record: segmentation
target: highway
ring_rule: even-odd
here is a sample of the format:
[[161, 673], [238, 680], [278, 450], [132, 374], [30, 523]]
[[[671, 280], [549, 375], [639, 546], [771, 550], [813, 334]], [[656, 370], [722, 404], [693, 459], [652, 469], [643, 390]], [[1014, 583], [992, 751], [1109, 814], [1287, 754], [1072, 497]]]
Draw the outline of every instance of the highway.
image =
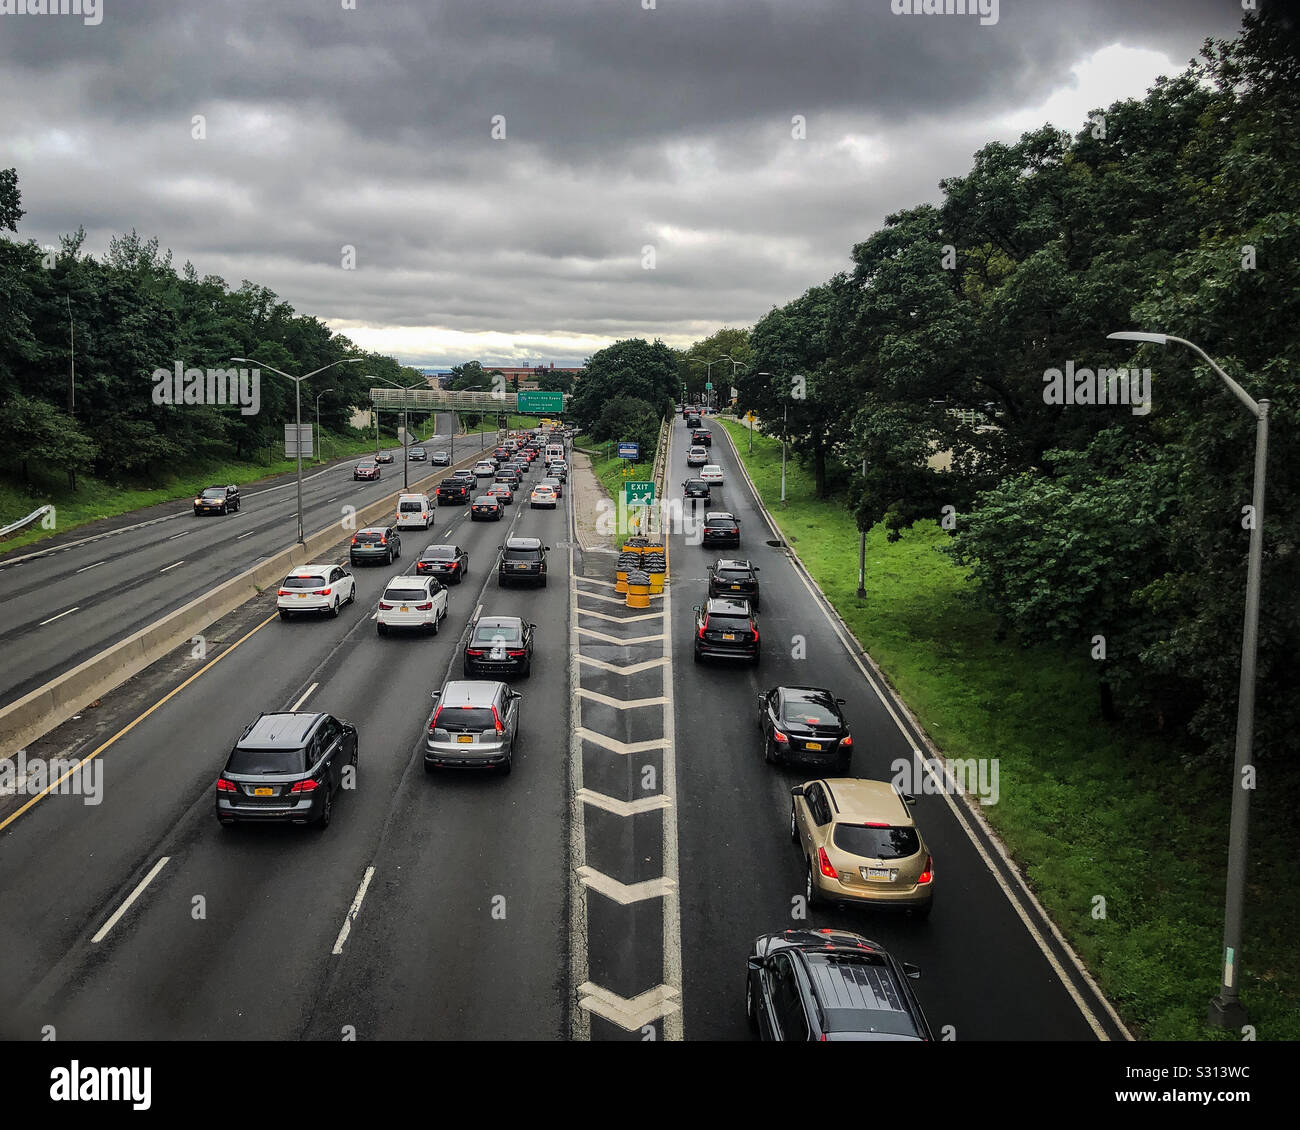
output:
[[[150, 509], [146, 514], [97, 523], [0, 556], [0, 707], [13, 701], [62, 672], [295, 542], [297, 505], [296, 475], [290, 472], [241, 489], [241, 509], [233, 514], [195, 517], [188, 498]], [[364, 455], [318, 470], [304, 466], [303, 503], [304, 533], [308, 535], [341, 518], [344, 506], [360, 507], [402, 487], [402, 449], [390, 447], [396, 462], [381, 467], [380, 481], [353, 481], [352, 468]], [[442, 415], [440, 432], [425, 442], [430, 448], [450, 448], [452, 418]], [[426, 462], [410, 463], [410, 480], [422, 479], [434, 469]], [[477, 436], [458, 438], [457, 458], [469, 454]]]
[[[743, 549], [713, 552], [672, 531], [669, 591], [643, 613], [625, 609], [613, 590], [614, 558], [574, 544], [568, 491], [557, 511], [530, 511], [523, 495], [501, 523], [470, 523], [467, 508], [440, 508], [433, 531], [406, 531], [397, 567], [357, 567], [358, 600], [337, 619], [278, 621], [269, 595], [216, 624], [206, 662], [180, 652], [105, 700], [112, 724], [57, 730], [42, 752], [84, 756], [103, 745], [103, 803], [50, 795], [16, 815], [26, 798], [0, 796], [0, 1035], [35, 1040], [51, 1025], [60, 1039], [745, 1039], [744, 958], [755, 935], [794, 925], [804, 874], [788, 835], [789, 789], [808, 775], [765, 765], [757, 738], [756, 693], [779, 682], [826, 686], [845, 699], [855, 735], [854, 775], [889, 779], [891, 761], [919, 743], [846, 648], [821, 603], [769, 530], [719, 427], [711, 454], [727, 476], [713, 506], [742, 518]], [[928, 922], [867, 911], [812, 910], [812, 924], [855, 928], [924, 970], [916, 989], [939, 1039], [1088, 1040], [1123, 1036], [990, 842], [948, 797], [921, 795], [914, 811], [935, 856], [936, 907]], [[358, 788], [340, 796], [330, 828], [220, 828], [212, 814], [213, 782], [242, 726], [261, 710], [327, 710], [359, 727]], [[463, 630], [478, 606], [486, 613], [521, 614], [539, 625], [532, 678], [513, 683], [524, 696], [516, 769], [507, 777], [422, 771], [422, 737], [433, 691], [459, 670]], [[747, 556], [761, 567], [763, 662], [759, 668], [693, 664], [691, 606], [705, 597], [705, 565], [717, 556]], [[470, 577], [450, 590], [450, 617], [438, 637], [378, 637], [371, 618], [381, 587], [427, 544], [449, 540], [470, 550]], [[550, 547], [548, 588], [500, 591], [492, 566], [505, 534], [539, 535]], [[279, 520], [254, 547], [230, 538], [235, 518], [201, 523], [228, 572], [286, 543], [282, 498], [274, 501]], [[137, 577], [169, 554], [166, 523], [127, 535]], [[667, 479], [670, 496], [685, 476], [685, 431], [677, 421]], [[345, 500], [324, 477], [312, 489], [318, 526]], [[0, 583], [34, 582], [72, 549], [28, 572], [0, 571]], [[72, 660], [44, 654], [47, 672]], [[805, 658], [792, 658], [794, 636], [803, 636]]]

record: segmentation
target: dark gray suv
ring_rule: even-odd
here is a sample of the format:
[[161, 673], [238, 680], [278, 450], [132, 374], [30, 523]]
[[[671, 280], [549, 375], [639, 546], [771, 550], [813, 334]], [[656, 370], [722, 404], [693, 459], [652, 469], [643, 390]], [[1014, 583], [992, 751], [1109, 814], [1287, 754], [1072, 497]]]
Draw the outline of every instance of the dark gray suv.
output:
[[357, 532], [352, 538], [349, 551], [351, 564], [374, 561], [390, 564], [401, 555], [401, 541], [399, 532], [394, 526], [368, 527]]
[[327, 714], [311, 712], [263, 713], [245, 728], [230, 754], [215, 786], [215, 814], [224, 827], [240, 821], [310, 823], [322, 829], [331, 822], [334, 795], [342, 785], [345, 766], [356, 767], [358, 751], [357, 729], [351, 724]]

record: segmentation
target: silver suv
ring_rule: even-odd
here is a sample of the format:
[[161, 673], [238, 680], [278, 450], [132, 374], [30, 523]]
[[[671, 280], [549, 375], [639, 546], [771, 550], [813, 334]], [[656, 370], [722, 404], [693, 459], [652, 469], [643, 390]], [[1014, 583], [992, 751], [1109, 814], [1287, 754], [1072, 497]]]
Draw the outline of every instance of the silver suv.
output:
[[440, 767], [498, 768], [504, 775], [510, 772], [519, 719], [521, 695], [502, 682], [482, 680], [451, 680], [432, 696], [436, 704], [427, 726], [424, 760], [425, 771], [430, 773]]

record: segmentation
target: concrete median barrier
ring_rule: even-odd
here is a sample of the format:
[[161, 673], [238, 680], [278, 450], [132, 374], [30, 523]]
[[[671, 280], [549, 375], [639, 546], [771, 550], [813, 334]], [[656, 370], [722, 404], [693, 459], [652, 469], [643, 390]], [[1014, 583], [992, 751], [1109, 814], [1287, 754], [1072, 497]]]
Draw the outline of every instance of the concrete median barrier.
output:
[[[111, 646], [0, 709], [0, 757], [7, 757], [44, 735], [220, 619], [280, 581], [294, 567], [316, 560], [348, 536], [338, 521], [279, 552]], [[450, 467], [441, 467], [355, 512], [355, 529], [395, 518], [397, 500], [401, 493], [431, 491], [435, 482], [456, 469], [471, 467], [483, 452], [495, 446], [495, 441]]]

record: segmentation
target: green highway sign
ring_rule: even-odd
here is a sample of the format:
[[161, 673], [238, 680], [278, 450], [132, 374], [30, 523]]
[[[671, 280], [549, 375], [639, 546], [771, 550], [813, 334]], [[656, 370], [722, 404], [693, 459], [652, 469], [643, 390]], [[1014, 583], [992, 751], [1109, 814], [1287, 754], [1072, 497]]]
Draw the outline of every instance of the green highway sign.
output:
[[651, 481], [628, 480], [623, 483], [623, 489], [625, 505], [629, 508], [636, 506], [653, 506], [655, 497], [655, 484]]
[[563, 412], [563, 393], [556, 391], [522, 391], [517, 394], [517, 411], [521, 413], [556, 414]]

